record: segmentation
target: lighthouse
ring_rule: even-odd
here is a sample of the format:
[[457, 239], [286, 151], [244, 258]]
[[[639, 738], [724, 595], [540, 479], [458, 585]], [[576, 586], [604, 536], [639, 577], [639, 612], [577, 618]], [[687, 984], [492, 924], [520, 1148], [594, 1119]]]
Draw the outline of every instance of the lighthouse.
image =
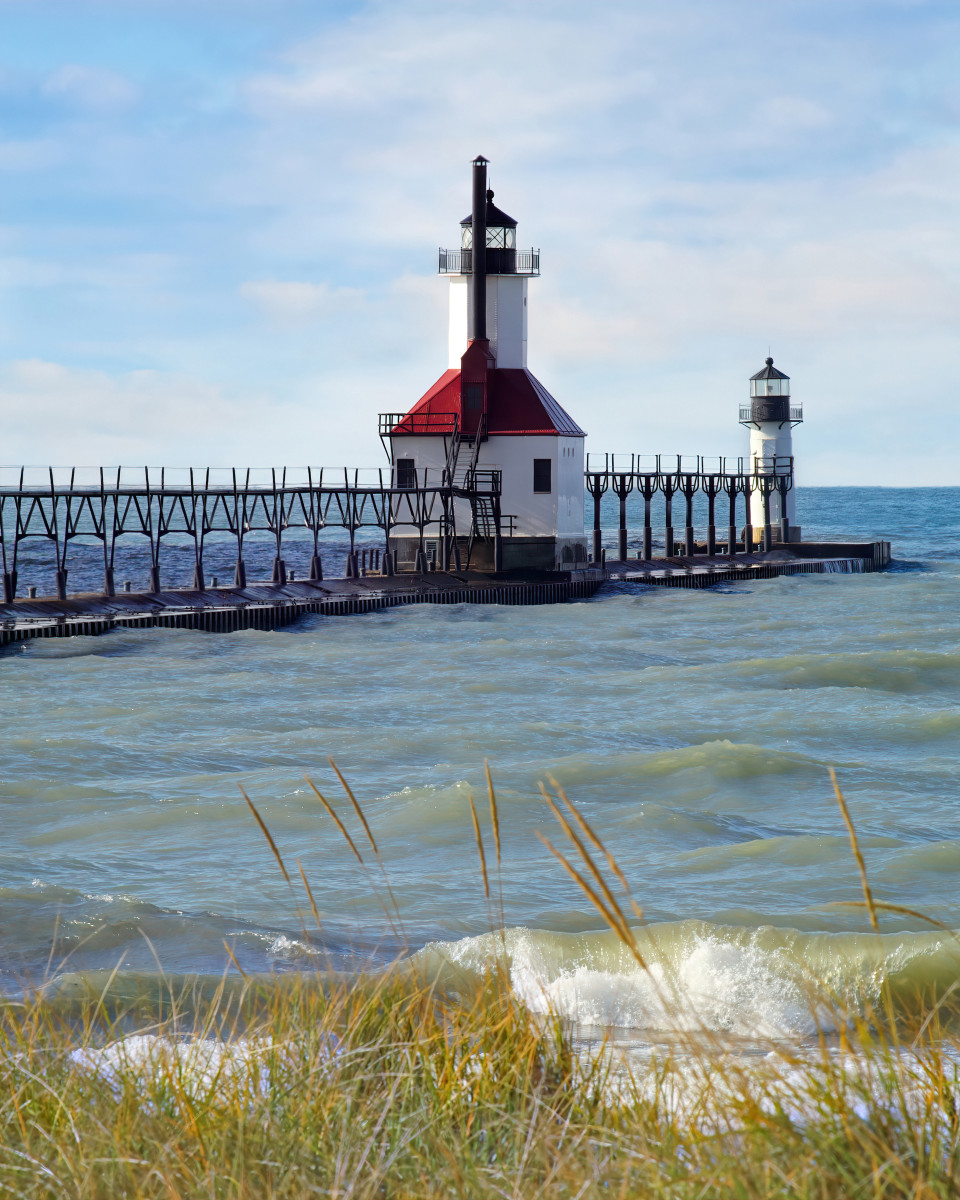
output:
[[460, 246], [439, 251], [439, 273], [447, 278], [449, 290], [448, 368], [407, 413], [381, 415], [381, 435], [390, 455], [394, 488], [452, 486], [454, 494], [446, 520], [417, 530], [398, 522], [393, 537], [400, 564], [409, 568], [440, 557], [437, 539], [453, 539], [455, 559], [480, 569], [568, 569], [587, 560], [584, 527], [584, 432], [527, 366], [528, 292], [530, 280], [539, 276], [539, 251], [517, 248], [517, 222], [497, 205], [487, 183], [487, 159], [480, 155], [472, 162], [472, 208], [460, 224]]
[[766, 357], [764, 368], [750, 378], [750, 404], [741, 406], [739, 422], [750, 430], [749, 461], [755, 484], [750, 501], [750, 519], [754, 531], [763, 529], [765, 522], [764, 490], [769, 491], [769, 520], [775, 530], [787, 529], [789, 540], [799, 542], [801, 532], [795, 521], [795, 494], [792, 486], [785, 489], [771, 485], [770, 477], [775, 472], [782, 477], [783, 473], [792, 470], [793, 461], [792, 428], [803, 421], [802, 406], [791, 405], [790, 378], [774, 366], [773, 357]]

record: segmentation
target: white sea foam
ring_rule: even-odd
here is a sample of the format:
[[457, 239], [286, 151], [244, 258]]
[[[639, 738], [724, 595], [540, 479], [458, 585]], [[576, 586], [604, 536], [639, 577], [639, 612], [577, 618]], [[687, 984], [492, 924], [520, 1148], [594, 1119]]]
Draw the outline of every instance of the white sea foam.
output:
[[532, 1012], [557, 1014], [572, 1026], [648, 1032], [654, 1034], [703, 1032], [740, 1039], [795, 1041], [831, 1032], [866, 1012], [877, 999], [883, 979], [954, 977], [958, 963], [953, 941], [938, 934], [890, 935], [822, 935], [764, 927], [754, 930], [691, 921], [644, 927], [636, 932], [645, 967], [641, 966], [611, 933], [564, 934], [520, 928], [448, 943], [432, 943], [418, 956], [428, 970], [443, 971], [448, 966], [482, 974], [497, 957], [508, 969], [512, 989]]
[[173, 1079], [193, 1098], [206, 1097], [252, 1085], [265, 1095], [270, 1082], [263, 1060], [275, 1046], [266, 1040], [254, 1039], [227, 1041], [212, 1039], [177, 1040], [152, 1034], [136, 1034], [100, 1047], [77, 1048], [69, 1056], [78, 1069], [99, 1076], [118, 1096], [129, 1080], [140, 1091]]
[[[556, 974], [548, 971], [532, 940], [524, 939], [514, 950], [510, 978], [515, 991], [532, 1011], [552, 1011], [579, 1025], [639, 1028], [660, 1031], [712, 1031], [740, 1037], [777, 1038], [809, 1035], [817, 1031], [818, 1019], [799, 987], [775, 957], [749, 946], [745, 947], [708, 937], [699, 940], [671, 968], [655, 961], [646, 972], [636, 965], [628, 972], [611, 972], [580, 966]], [[827, 1014], [820, 1014], [820, 1029], [825, 1018]]]
[[[99, 1047], [81, 1047], [71, 1052], [70, 1059], [80, 1071], [99, 1078], [119, 1097], [127, 1084], [134, 1087], [147, 1107], [156, 1107], [170, 1087], [194, 1100], [228, 1103], [239, 1095], [249, 1102], [269, 1094], [273, 1071], [297, 1062], [300, 1048], [262, 1038], [241, 1038], [230, 1040], [207, 1038], [178, 1039], [152, 1034], [135, 1034]], [[310, 1065], [312, 1070], [334, 1060], [339, 1044], [331, 1034], [321, 1042], [320, 1060]]]

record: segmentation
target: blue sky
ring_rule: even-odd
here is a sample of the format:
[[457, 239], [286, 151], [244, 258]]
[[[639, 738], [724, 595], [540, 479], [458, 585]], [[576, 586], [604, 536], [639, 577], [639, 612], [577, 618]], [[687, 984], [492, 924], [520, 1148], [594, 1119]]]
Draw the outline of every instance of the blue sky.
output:
[[739, 454], [746, 443], [736, 409], [769, 346], [807, 412], [795, 441], [801, 483], [958, 484], [960, 358], [960, 9], [954, 0], [710, 0], [488, 1], [480, 29], [471, 27], [475, 6], [451, 0], [352, 3], [288, 0], [0, 0], [0, 400], [5, 418], [1, 462], [377, 465], [376, 412], [408, 408], [446, 366], [445, 283], [435, 275], [437, 245], [454, 245], [469, 201], [469, 159], [487, 154], [499, 203], [520, 221], [519, 241], [541, 247], [543, 278], [531, 283], [530, 366], [590, 434], [590, 450]]

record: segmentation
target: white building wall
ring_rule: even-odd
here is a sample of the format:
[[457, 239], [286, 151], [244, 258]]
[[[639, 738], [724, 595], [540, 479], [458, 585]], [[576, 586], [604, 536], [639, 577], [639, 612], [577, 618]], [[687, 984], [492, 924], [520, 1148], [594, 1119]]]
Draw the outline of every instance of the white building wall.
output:
[[459, 369], [461, 365], [461, 358], [467, 348], [467, 339], [469, 324], [469, 276], [450, 276], [449, 282], [448, 365], [448, 369]]
[[558, 535], [569, 537], [582, 537], [584, 533], [584, 437], [559, 437], [558, 442], [559, 462], [557, 472], [558, 508]]
[[[501, 510], [503, 515], [514, 515], [513, 532], [515, 536], [557, 536], [557, 435], [505, 436], [491, 435], [481, 446], [478, 466], [502, 469], [502, 487]], [[533, 492], [533, 462], [535, 458], [546, 458], [551, 460], [551, 492], [538, 494]]]
[[[792, 428], [789, 423], [768, 422], [750, 428], [750, 464], [756, 459], [771, 459], [775, 456], [786, 457], [793, 455], [792, 440]], [[762, 528], [764, 521], [764, 508], [762, 494], [758, 491], [754, 491], [751, 496], [751, 522], [755, 530]], [[775, 524], [781, 519], [780, 496], [778, 491], [771, 494], [770, 506], [771, 522]], [[796, 525], [795, 493], [792, 488], [787, 494], [786, 515], [792, 527]]]
[[[584, 531], [583, 466], [584, 438], [552, 435], [508, 436], [492, 435], [480, 445], [478, 468], [502, 470], [502, 514], [514, 516], [513, 535], [524, 537], [583, 537]], [[393, 442], [394, 463], [399, 458], [414, 459], [419, 483], [441, 483], [446, 460], [443, 438], [437, 437], [401, 437]], [[551, 493], [534, 493], [534, 463], [539, 457], [551, 460]], [[468, 501], [458, 501], [456, 507], [457, 532], [465, 534], [469, 531], [470, 509]], [[398, 527], [395, 531], [400, 536], [413, 534], [415, 529]], [[465, 442], [460, 449], [461, 462], [472, 450]]]
[[[527, 367], [527, 277], [511, 275], [492, 275], [487, 277], [487, 331], [491, 349], [498, 367], [514, 369]], [[448, 347], [448, 366], [452, 369], [459, 369], [462, 355], [467, 348], [472, 308], [472, 291], [470, 287], [470, 276], [450, 276]]]

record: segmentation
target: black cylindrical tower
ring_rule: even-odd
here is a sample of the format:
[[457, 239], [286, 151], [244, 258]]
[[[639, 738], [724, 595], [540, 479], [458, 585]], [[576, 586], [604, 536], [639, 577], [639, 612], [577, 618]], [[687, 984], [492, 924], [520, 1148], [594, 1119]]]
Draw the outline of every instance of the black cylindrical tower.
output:
[[486, 166], [488, 161], [480, 154], [473, 162], [472, 229], [472, 319], [469, 335], [470, 340], [486, 340], [486, 203], [487, 181]]

